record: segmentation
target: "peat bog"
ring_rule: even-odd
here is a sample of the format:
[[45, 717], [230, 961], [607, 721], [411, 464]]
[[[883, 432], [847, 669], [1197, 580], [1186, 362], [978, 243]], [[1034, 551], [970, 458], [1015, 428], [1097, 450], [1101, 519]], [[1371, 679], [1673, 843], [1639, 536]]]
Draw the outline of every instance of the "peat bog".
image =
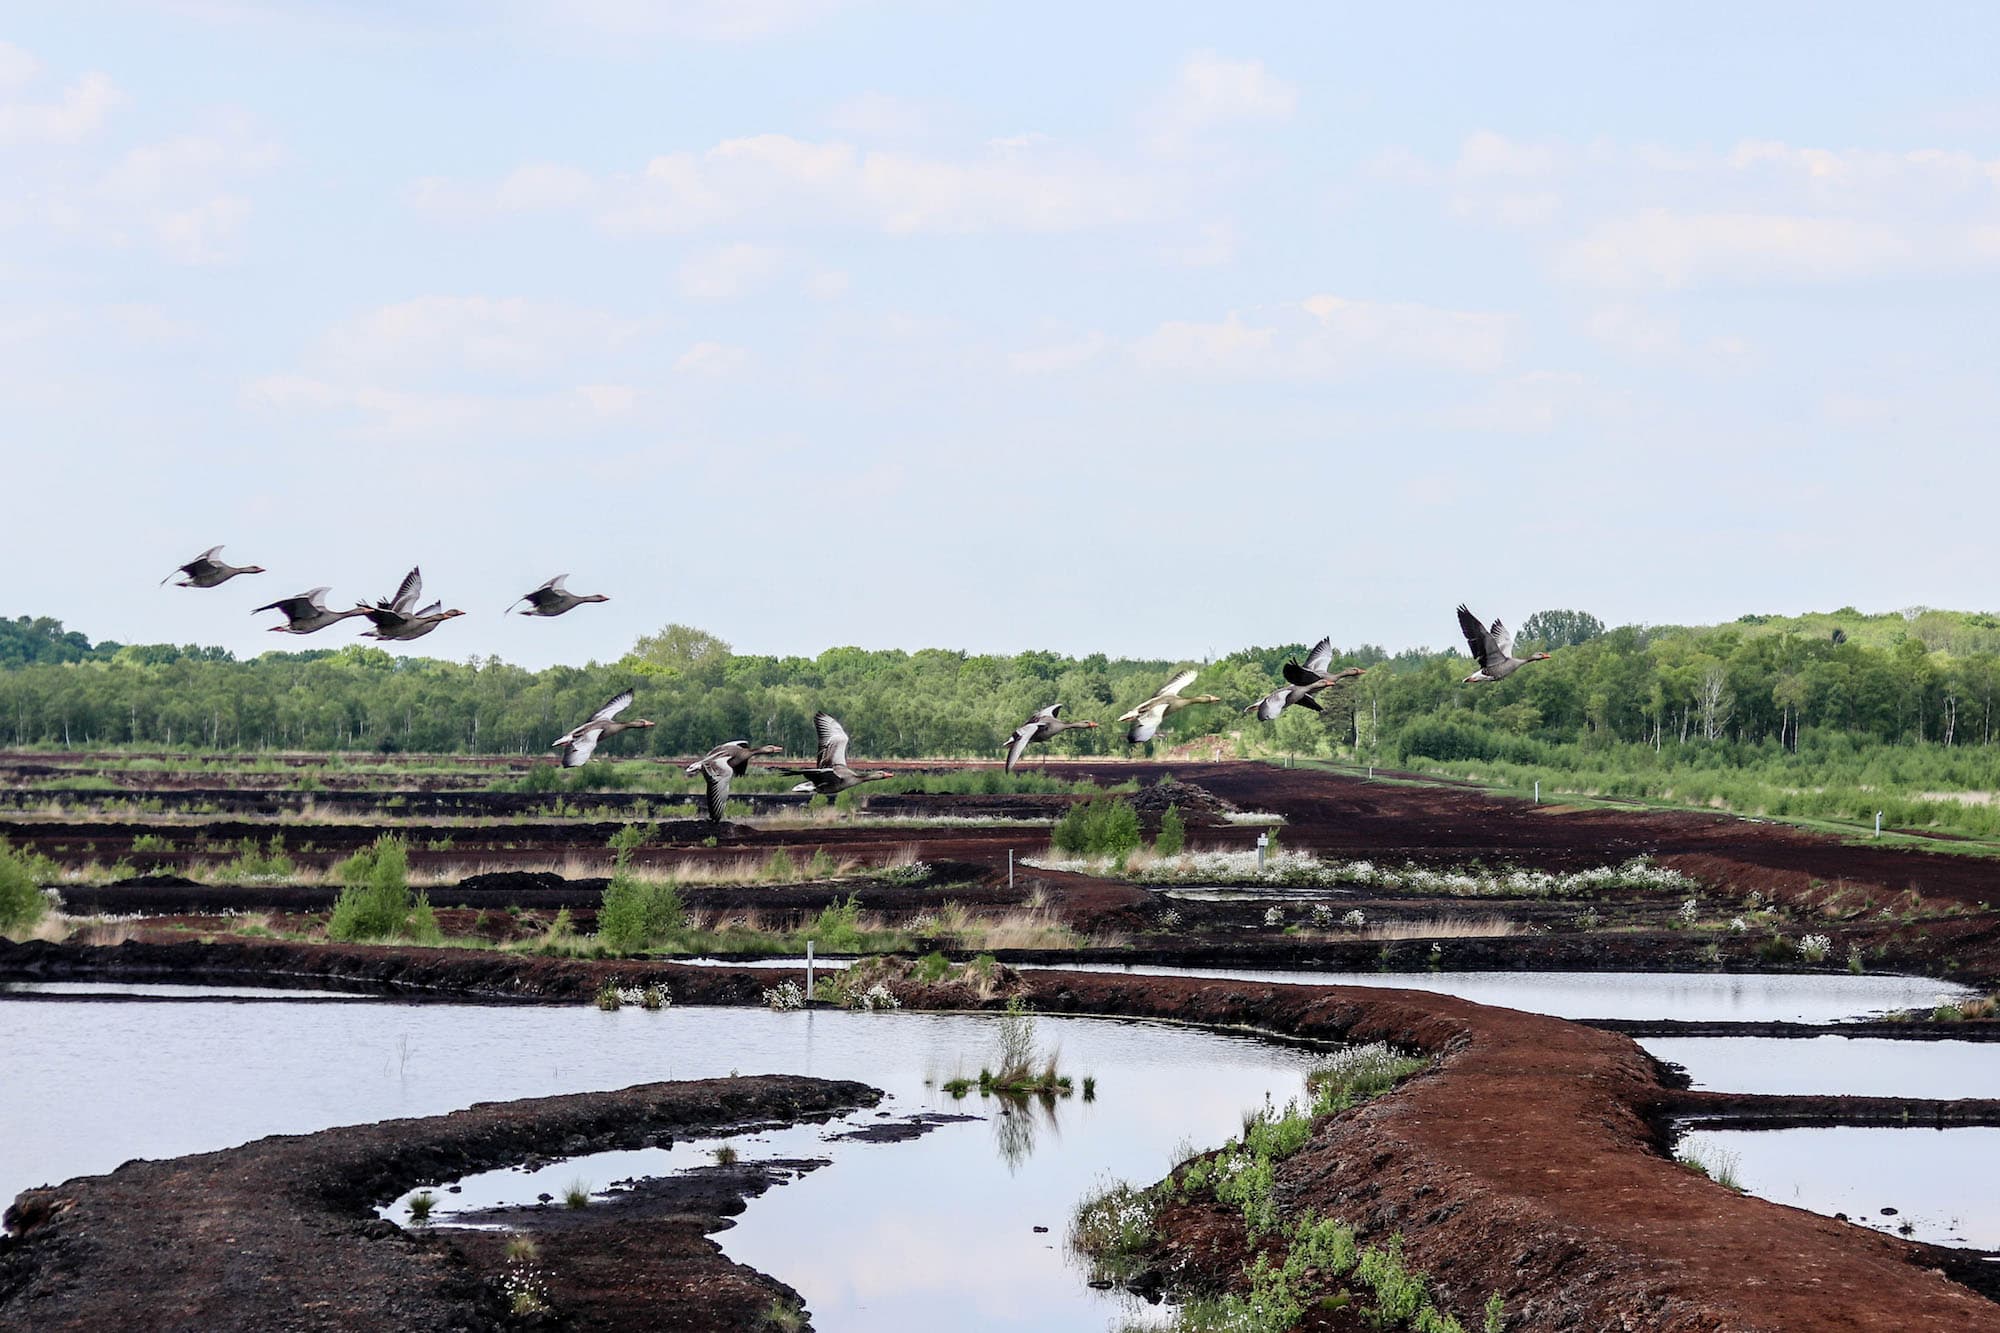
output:
[[[7, 1067], [34, 1071], [7, 1090], [0, 1326], [146, 1328], [148, 1289], [214, 1327], [330, 1327], [356, 1319], [462, 1327], [1106, 1327], [1235, 1319], [1240, 1327], [2000, 1328], [1985, 1251], [2000, 1245], [1973, 1184], [1991, 1178], [2000, 1101], [1989, 994], [2000, 975], [2000, 924], [1984, 859], [1844, 843], [1787, 827], [1706, 814], [1545, 807], [1475, 792], [1251, 763], [1050, 763], [1042, 790], [972, 790], [965, 765], [908, 765], [903, 790], [837, 806], [751, 789], [720, 828], [696, 820], [676, 789], [538, 791], [507, 761], [133, 767], [83, 756], [1, 755], [0, 835], [64, 904], [0, 949]], [[407, 862], [406, 939], [329, 939], [343, 863], [390, 836]], [[1071, 1095], [979, 1095], [1007, 1008], [1031, 1015]], [[1056, 824], [1095, 784], [1134, 807], [1141, 844], [1098, 857], [1050, 846]], [[1332, 1097], [1302, 1077], [1344, 1047], [1377, 1043], [1409, 1058], [1400, 1083]], [[667, 914], [636, 953], [607, 950], [596, 918], [615, 882]], [[1071, 1249], [1072, 1213], [1119, 1186], [1116, 1276]], [[243, 1279], [214, 1236], [254, 1230], [259, 1281]], [[1170, 804], [1187, 846], [1157, 855], [1151, 844]], [[854, 966], [820, 969], [804, 1003], [804, 944]]]

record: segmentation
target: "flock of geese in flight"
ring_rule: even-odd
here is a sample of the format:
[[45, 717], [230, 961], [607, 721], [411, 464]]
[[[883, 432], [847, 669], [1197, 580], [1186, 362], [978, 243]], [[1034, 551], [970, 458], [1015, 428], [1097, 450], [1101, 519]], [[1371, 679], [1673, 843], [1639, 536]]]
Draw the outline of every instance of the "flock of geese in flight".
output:
[[[253, 614], [276, 610], [287, 619], [272, 631], [308, 635], [350, 617], [366, 617], [372, 626], [362, 637], [401, 641], [415, 640], [463, 612], [436, 601], [418, 610], [423, 585], [419, 568], [411, 568], [393, 596], [340, 611], [329, 608], [324, 585], [256, 608]], [[1330, 673], [1333, 648], [1329, 635], [1314, 645], [1303, 664], [1289, 659], [1282, 668], [1285, 684], [1241, 710], [1269, 723], [1293, 706], [1324, 712], [1317, 696], [1366, 672], [1356, 665]], [[819, 745], [813, 766], [777, 770], [803, 780], [791, 790], [829, 796], [896, 775], [888, 770], [858, 770], [848, 765], [849, 734], [835, 718], [821, 710], [813, 715]], [[1461, 683], [1499, 682], [1526, 664], [1551, 657], [1545, 650], [1515, 657], [1512, 634], [1499, 619], [1485, 624], [1462, 603], [1456, 613], [1470, 653], [1480, 666]], [[707, 818], [723, 823], [731, 781], [746, 774], [756, 759], [783, 753], [783, 747], [732, 739], [685, 766], [686, 775], [704, 779]], [[651, 720], [622, 721], [619, 717], [635, 700], [630, 688], [611, 698], [588, 719], [551, 743], [565, 768], [586, 764], [602, 741], [625, 731], [654, 727]], [[1187, 667], [1115, 721], [1129, 724], [1125, 739], [1134, 746], [1153, 740], [1168, 715], [1190, 706], [1224, 702], [1218, 695], [1183, 695], [1199, 673]], [[1065, 731], [1100, 727], [1098, 721], [1071, 721], [1062, 716], [1064, 705], [1058, 702], [1040, 710], [1014, 730], [1004, 748], [1006, 771], [1013, 773], [1031, 745], [1046, 742]], [[526, 601], [525, 616], [556, 617], [584, 604], [609, 601], [604, 594], [574, 594], [565, 587], [567, 575], [557, 575], [514, 601], [503, 614]], [[260, 565], [232, 566], [218, 558], [222, 548], [217, 545], [178, 568], [177, 587], [214, 588], [235, 577], [266, 572]]]

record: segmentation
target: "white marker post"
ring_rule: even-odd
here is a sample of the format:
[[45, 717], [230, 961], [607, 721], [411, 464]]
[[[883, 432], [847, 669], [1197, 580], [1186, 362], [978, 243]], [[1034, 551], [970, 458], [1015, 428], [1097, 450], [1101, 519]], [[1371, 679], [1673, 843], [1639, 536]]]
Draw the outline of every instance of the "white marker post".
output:
[[1008, 888], [1010, 892], [1014, 889], [1014, 850], [1009, 847], [1008, 852], [1007, 870], [1008, 872]]
[[1267, 833], [1259, 832], [1256, 843], [1258, 863], [1258, 872], [1261, 877], [1265, 868], [1266, 851], [1269, 841]]
[[1878, 810], [1875, 815], [1874, 836], [1879, 838], [1881, 832], [1883, 811]]
[[814, 986], [814, 968], [815, 948], [813, 940], [808, 940], [806, 947], [806, 979], [805, 998], [809, 1001], [813, 998]]
[[1539, 789], [1540, 785], [1539, 780], [1536, 780], [1534, 784], [1534, 802], [1539, 804]]

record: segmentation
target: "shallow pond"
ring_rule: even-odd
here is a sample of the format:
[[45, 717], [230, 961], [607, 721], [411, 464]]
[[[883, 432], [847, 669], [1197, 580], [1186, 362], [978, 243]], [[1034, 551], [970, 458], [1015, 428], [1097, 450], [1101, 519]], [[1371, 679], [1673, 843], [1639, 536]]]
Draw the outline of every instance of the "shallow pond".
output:
[[1289, 983], [1395, 988], [1449, 994], [1480, 1003], [1569, 1018], [1834, 1022], [1903, 1009], [1930, 1008], [1948, 998], [1966, 998], [1974, 993], [1952, 983], [1917, 977], [1838, 974], [1782, 974], [1543, 972], [1527, 973], [1430, 971], [1417, 973], [1347, 972], [1333, 970], [1182, 967], [1161, 965], [1075, 964], [1073, 970]]
[[1714, 1169], [1719, 1160], [1729, 1163], [1743, 1188], [1759, 1197], [1830, 1216], [1843, 1213], [1858, 1224], [1933, 1243], [2000, 1250], [2000, 1193], [1990, 1187], [2000, 1176], [2000, 1128], [1925, 1128], [1819, 1127], [1781, 1130], [1691, 1130], [1681, 1137], [1678, 1151], [1702, 1154]]
[[2000, 1098], [2000, 1043], [1935, 1040], [1901, 1040], [1828, 1036], [1808, 1038], [1642, 1038], [1638, 1043], [1654, 1056], [1686, 1068], [1696, 1088], [1760, 1094], [1808, 1094], [1929, 1098]]
[[[1238, 1132], [1245, 1108], [1299, 1096], [1312, 1053], [1193, 1029], [1095, 1019], [1039, 1019], [1039, 1035], [1074, 1078], [1095, 1075], [1098, 1094], [1009, 1110], [973, 1095], [959, 1102], [935, 1085], [991, 1059], [997, 1020], [989, 1016], [694, 1008], [620, 1009], [373, 1004], [43, 1002], [0, 999], [0, 1125], [0, 1194], [113, 1167], [130, 1156], [165, 1156], [229, 1146], [263, 1135], [453, 1110], [476, 1101], [617, 1088], [644, 1081], [772, 1072], [860, 1079], [893, 1094], [882, 1109], [974, 1112], [987, 1119], [947, 1125], [902, 1144], [818, 1143], [823, 1126], [783, 1132], [815, 1139], [815, 1150], [741, 1140], [743, 1156], [829, 1156], [833, 1163], [756, 1200], [720, 1240], [731, 1257], [778, 1276], [804, 1293], [821, 1330], [1099, 1328], [1123, 1316], [1119, 1297], [1089, 1291], [1063, 1249], [1071, 1207], [1101, 1175], [1150, 1182], [1167, 1172], [1181, 1143], [1210, 1147]], [[596, 1186], [632, 1172], [606, 1164]], [[579, 1171], [551, 1170], [565, 1184]]]
[[133, 983], [103, 980], [83, 981], [48, 981], [0, 982], [0, 998], [11, 996], [112, 997], [142, 999], [197, 1000], [269, 999], [274, 1000], [378, 1000], [386, 998], [376, 993], [239, 985], [208, 986], [165, 983]]

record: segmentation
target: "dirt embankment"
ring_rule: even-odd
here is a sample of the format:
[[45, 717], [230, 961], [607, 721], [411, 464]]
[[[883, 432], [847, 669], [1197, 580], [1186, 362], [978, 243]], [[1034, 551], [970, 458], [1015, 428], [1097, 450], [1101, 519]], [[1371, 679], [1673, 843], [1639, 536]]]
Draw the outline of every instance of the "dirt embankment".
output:
[[[1625, 1037], [1556, 1020], [1417, 992], [1037, 971], [1008, 981], [1040, 1011], [1172, 1019], [1331, 1040], [1383, 1041], [1442, 1055], [1442, 1066], [1382, 1100], [1320, 1124], [1307, 1148], [1281, 1166], [1277, 1196], [1287, 1214], [1307, 1209], [1343, 1218], [1373, 1240], [1400, 1233], [1412, 1264], [1428, 1271], [1454, 1311], [1473, 1312], [1498, 1290], [1517, 1330], [1636, 1329], [1683, 1333], [1721, 1329], [1908, 1330], [2000, 1330], [2000, 1308], [1938, 1273], [1955, 1261], [1938, 1251], [1728, 1191], [1672, 1163], [1662, 1152], [1662, 1118], [1706, 1099], [1671, 1088], [1660, 1067]], [[0, 951], [0, 974], [77, 975], [96, 965], [166, 979], [177, 966], [243, 979], [260, 967], [289, 974], [491, 994], [583, 997], [610, 978], [665, 981], [680, 1002], [748, 1003], [784, 973], [386, 948], [366, 949], [246, 944], [209, 946], [23, 947]], [[897, 985], [907, 1007], [958, 1007], [973, 1002], [962, 987], [941, 992]], [[1733, 1113], [1755, 1112], [1757, 1098], [1730, 1098]]]
[[[566, 1154], [658, 1145], [743, 1124], [820, 1119], [879, 1100], [879, 1092], [857, 1083], [779, 1076], [644, 1085], [619, 1091], [489, 1104], [446, 1115], [263, 1139], [239, 1148], [164, 1161], [133, 1161], [111, 1173], [23, 1194], [5, 1214], [11, 1235], [0, 1243], [0, 1329], [113, 1333], [119, 1330], [473, 1330], [515, 1327], [507, 1261], [496, 1238], [407, 1231], [372, 1214], [414, 1184], [450, 1179], [556, 1150]], [[774, 1305], [795, 1310], [803, 1303], [789, 1287], [726, 1259], [707, 1236], [773, 1180], [749, 1169], [702, 1176], [671, 1194], [587, 1209], [542, 1241], [531, 1277], [565, 1328], [700, 1330], [757, 1327]]]

